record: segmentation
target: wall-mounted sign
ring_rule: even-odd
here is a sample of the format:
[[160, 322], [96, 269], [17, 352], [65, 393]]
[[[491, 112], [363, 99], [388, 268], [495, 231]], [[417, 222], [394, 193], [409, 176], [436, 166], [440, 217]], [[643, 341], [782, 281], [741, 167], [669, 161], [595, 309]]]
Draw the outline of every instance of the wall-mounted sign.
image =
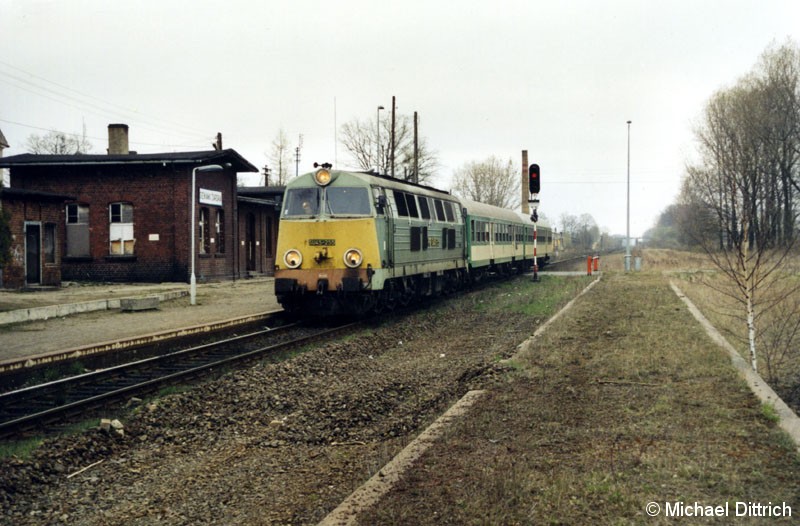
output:
[[199, 201], [201, 204], [205, 204], [217, 206], [223, 206], [222, 197], [222, 192], [200, 188], [199, 191]]

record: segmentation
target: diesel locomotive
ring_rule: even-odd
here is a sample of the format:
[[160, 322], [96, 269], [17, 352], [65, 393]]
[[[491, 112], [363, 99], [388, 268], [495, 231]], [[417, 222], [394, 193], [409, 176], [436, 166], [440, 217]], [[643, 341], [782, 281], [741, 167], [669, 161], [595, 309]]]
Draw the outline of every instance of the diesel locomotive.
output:
[[[367, 172], [338, 171], [327, 166], [295, 178], [287, 185], [282, 206], [276, 256], [275, 293], [284, 310], [305, 315], [349, 314], [358, 315], [386, 310], [405, 305], [418, 298], [450, 292], [491, 273], [510, 274], [532, 268], [534, 253], [534, 225], [529, 217], [510, 210], [462, 199], [437, 189]], [[553, 244], [552, 231], [544, 221], [537, 221], [539, 266], [546, 264]]]

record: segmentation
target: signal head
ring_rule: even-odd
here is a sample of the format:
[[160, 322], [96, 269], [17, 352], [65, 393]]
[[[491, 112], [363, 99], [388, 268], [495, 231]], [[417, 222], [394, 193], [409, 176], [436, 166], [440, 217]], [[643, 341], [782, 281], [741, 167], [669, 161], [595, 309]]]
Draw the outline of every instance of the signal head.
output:
[[538, 194], [540, 191], [540, 168], [538, 164], [531, 164], [529, 167], [529, 193], [534, 194]]

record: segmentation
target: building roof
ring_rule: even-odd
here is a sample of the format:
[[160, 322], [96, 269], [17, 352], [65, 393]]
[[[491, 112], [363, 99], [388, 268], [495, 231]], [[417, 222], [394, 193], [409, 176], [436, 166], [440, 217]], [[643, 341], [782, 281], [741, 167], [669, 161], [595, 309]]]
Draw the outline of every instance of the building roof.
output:
[[187, 167], [229, 163], [236, 172], [259, 172], [257, 168], [232, 149], [204, 151], [143, 154], [119, 154], [113, 155], [91, 154], [58, 155], [24, 154], [0, 158], [0, 168], [8, 168], [34, 166], [72, 166], [88, 165], [97, 166], [157, 164], [187, 165]]
[[237, 200], [241, 203], [246, 203], [263, 206], [280, 206], [283, 199], [283, 195], [285, 190], [285, 186], [272, 186], [268, 187], [262, 186], [241, 186], [237, 188]]
[[270, 196], [283, 195], [285, 191], [285, 186], [239, 186], [237, 189], [238, 194], [253, 197], [259, 197]]
[[59, 202], [76, 200], [76, 197], [67, 195], [43, 191], [39, 191], [15, 188], [0, 188], [0, 198], [6, 198], [31, 201], [48, 201]]

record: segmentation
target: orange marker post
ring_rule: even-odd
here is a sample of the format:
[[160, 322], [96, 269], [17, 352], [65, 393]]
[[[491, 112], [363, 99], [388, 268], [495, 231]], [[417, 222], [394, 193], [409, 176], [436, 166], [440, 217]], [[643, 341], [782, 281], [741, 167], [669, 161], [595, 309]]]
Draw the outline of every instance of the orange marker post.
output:
[[599, 263], [600, 257], [598, 256], [594, 256], [593, 261], [593, 269], [596, 273], [599, 269]]
[[592, 274], [592, 256], [587, 256], [587, 275], [591, 276]]

